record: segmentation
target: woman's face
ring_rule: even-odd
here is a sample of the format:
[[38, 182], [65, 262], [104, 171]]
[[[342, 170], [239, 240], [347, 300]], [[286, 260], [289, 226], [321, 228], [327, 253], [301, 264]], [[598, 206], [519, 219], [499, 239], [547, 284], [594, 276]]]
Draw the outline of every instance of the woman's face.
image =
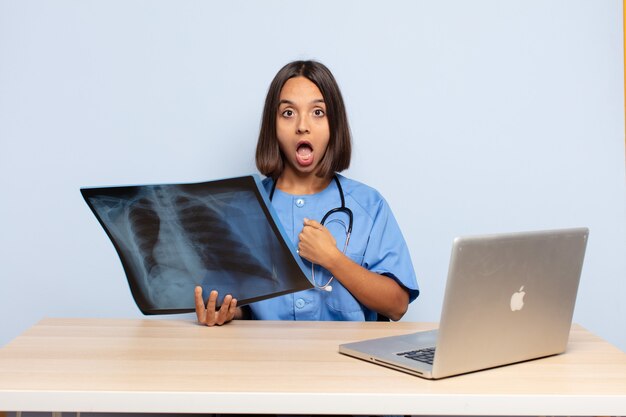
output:
[[281, 89], [276, 125], [277, 136], [280, 148], [284, 156], [287, 169], [291, 169], [300, 174], [315, 173], [319, 164], [325, 153], [330, 139], [330, 131], [326, 111], [326, 106], [322, 94], [317, 86], [307, 78], [299, 76], [288, 80]]

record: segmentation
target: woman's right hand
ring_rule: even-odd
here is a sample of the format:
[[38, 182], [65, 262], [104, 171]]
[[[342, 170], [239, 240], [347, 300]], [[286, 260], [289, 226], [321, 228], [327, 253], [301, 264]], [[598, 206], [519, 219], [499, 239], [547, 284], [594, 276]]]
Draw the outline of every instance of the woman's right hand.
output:
[[237, 304], [237, 300], [230, 295], [226, 295], [219, 310], [216, 310], [216, 304], [218, 296], [218, 291], [211, 291], [206, 306], [202, 294], [202, 288], [198, 285], [195, 289], [195, 302], [197, 318], [199, 324], [203, 324], [207, 326], [222, 325], [232, 321], [236, 316], [238, 311]]

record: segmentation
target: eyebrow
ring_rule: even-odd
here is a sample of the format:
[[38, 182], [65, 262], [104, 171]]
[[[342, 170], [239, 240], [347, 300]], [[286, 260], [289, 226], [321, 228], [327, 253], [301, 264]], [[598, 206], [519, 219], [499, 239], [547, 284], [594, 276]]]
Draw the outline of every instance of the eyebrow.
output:
[[[294, 105], [296, 104], [293, 101], [285, 99], [283, 99], [279, 101], [279, 105], [283, 104]], [[310, 102], [312, 104], [317, 103], [321, 103], [325, 104], [325, 101], [322, 99], [317, 99]]]

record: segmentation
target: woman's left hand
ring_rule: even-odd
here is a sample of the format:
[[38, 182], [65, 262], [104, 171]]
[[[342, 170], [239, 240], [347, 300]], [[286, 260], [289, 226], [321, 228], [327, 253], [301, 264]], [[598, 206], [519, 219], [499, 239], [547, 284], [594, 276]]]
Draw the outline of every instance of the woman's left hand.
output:
[[304, 226], [299, 236], [298, 251], [301, 256], [313, 263], [321, 266], [327, 268], [333, 261], [341, 253], [336, 246], [336, 241], [328, 229], [315, 220], [311, 220], [304, 218]]

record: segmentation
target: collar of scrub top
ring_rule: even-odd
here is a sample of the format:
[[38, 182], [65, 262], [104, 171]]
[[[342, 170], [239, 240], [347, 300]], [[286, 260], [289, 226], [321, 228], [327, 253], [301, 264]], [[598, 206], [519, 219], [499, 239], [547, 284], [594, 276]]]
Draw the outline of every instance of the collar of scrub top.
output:
[[[345, 255], [352, 231], [353, 221], [353, 214], [351, 210], [345, 206], [345, 199], [342, 187], [337, 175], [334, 173], [333, 178], [337, 186], [341, 202], [341, 206], [329, 210], [323, 217], [320, 224], [324, 225], [329, 216], [335, 213], [342, 212], [348, 216], [348, 223], [347, 228], [343, 221], [339, 219], [331, 220], [341, 223], [344, 227], [346, 231], [346, 239], [344, 245], [343, 252]], [[315, 264], [312, 263], [311, 267], [313, 283], [317, 289], [328, 291], [332, 291], [332, 287], [330, 284], [335, 277], [331, 275], [330, 279], [324, 285], [318, 285], [315, 279]], [[272, 201], [274, 193], [276, 189], [277, 181], [274, 180], [270, 191], [269, 200]]]

